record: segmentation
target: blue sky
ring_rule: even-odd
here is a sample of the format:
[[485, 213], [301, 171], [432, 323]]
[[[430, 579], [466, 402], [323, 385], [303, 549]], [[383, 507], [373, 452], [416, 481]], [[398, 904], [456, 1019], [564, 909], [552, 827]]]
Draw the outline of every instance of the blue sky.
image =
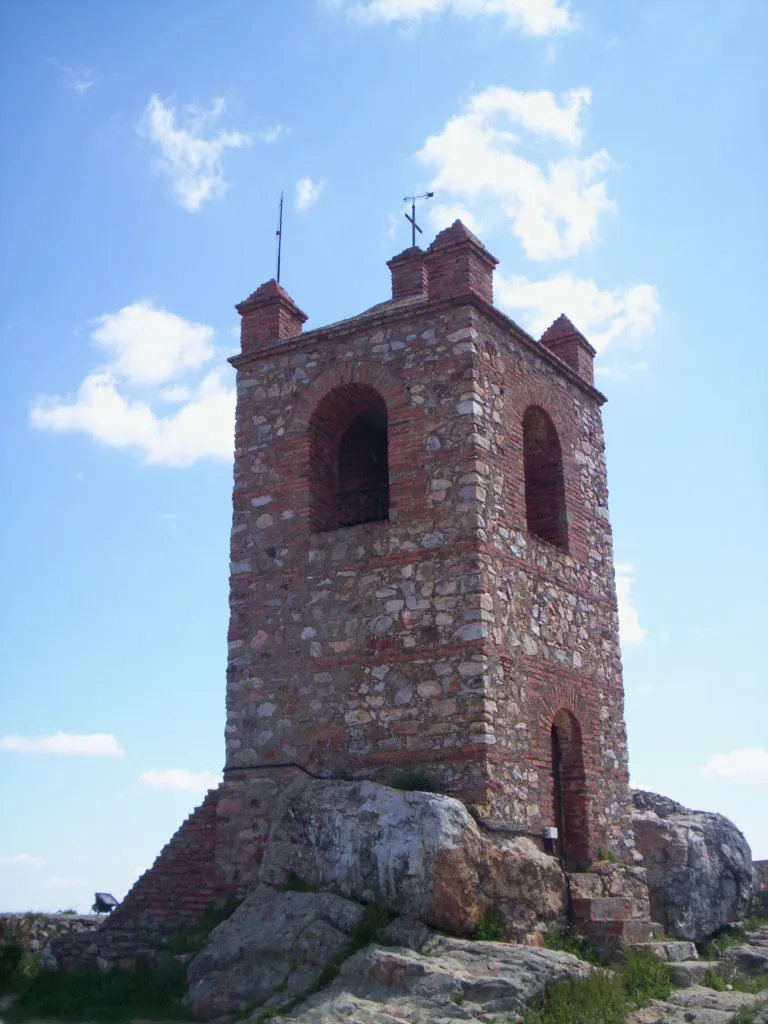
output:
[[426, 238], [460, 214], [499, 259], [497, 303], [536, 334], [564, 310], [598, 348], [598, 383], [610, 398], [605, 413], [633, 780], [692, 806], [726, 812], [745, 831], [756, 857], [768, 857], [768, 715], [765, 671], [767, 459], [765, 386], [766, 164], [764, 39], [768, 6], [758, 0], [385, 0], [92, 2], [6, 4], [0, 34], [3, 143], [2, 310], [2, 566], [0, 733], [0, 909], [88, 908], [95, 888], [124, 895], [222, 768], [231, 472], [233, 305], [273, 274], [276, 207], [281, 188], [286, 196], [283, 282], [316, 327], [388, 297], [387, 259], [410, 244], [401, 196], [435, 189], [421, 215]]

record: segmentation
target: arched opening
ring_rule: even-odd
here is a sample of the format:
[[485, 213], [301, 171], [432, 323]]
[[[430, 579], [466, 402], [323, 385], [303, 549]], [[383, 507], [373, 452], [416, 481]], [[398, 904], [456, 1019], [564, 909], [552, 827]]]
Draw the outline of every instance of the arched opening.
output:
[[523, 418], [523, 444], [526, 510], [528, 531], [543, 540], [564, 550], [568, 550], [568, 532], [562, 454], [560, 442], [552, 420], [545, 411], [532, 405], [526, 411]]
[[555, 716], [551, 730], [554, 825], [558, 830], [556, 850], [567, 868], [572, 869], [586, 866], [589, 862], [588, 822], [588, 805], [583, 760], [581, 731], [575, 717], [568, 711], [562, 710]]
[[389, 519], [388, 421], [386, 405], [378, 392], [368, 386], [350, 384], [334, 388], [319, 404], [310, 420], [311, 527], [317, 531], [331, 530], [347, 526]]

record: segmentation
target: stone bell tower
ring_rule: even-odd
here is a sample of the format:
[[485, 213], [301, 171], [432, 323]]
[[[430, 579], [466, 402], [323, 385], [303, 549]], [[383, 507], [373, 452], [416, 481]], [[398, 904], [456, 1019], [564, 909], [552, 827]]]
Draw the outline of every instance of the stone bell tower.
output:
[[557, 850], [571, 868], [589, 864], [600, 847], [629, 862], [633, 852], [616, 598], [600, 408], [604, 400], [592, 382], [593, 347], [563, 315], [536, 341], [492, 305], [495, 259], [458, 220], [424, 251], [411, 247], [390, 261], [392, 298], [354, 317], [303, 333], [305, 315], [276, 281], [263, 285], [237, 307], [242, 317], [242, 352], [231, 359], [237, 379], [225, 780], [220, 792], [217, 857], [226, 882], [252, 874], [258, 863], [271, 808], [283, 782], [298, 773], [386, 780], [405, 766], [429, 772], [447, 792], [465, 801], [480, 819], [542, 840], [545, 828], [558, 828]]

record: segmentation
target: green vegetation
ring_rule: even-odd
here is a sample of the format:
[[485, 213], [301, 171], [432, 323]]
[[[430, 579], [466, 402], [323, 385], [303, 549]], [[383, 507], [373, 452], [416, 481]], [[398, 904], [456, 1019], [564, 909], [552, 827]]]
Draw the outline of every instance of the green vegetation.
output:
[[547, 933], [544, 939], [544, 944], [546, 948], [568, 952], [593, 965], [599, 965], [601, 961], [595, 949], [589, 944], [585, 938], [578, 933], [568, 928]]
[[570, 979], [550, 987], [539, 1004], [527, 1010], [523, 1017], [523, 1024], [572, 1024], [577, 1021], [581, 1024], [623, 1024], [629, 1011], [644, 1005], [651, 999], [665, 999], [673, 989], [666, 967], [652, 952], [643, 950], [629, 950], [614, 970], [597, 969], [584, 979]]
[[719, 972], [712, 968], [708, 968], [702, 979], [701, 984], [704, 986], [719, 992], [726, 990], [726, 983], [725, 981]]
[[200, 952], [205, 945], [211, 931], [230, 916], [239, 905], [241, 901], [233, 898], [222, 904], [212, 906], [204, 912], [196, 923], [173, 934], [166, 942], [166, 948], [169, 953], [175, 955]]
[[31, 1019], [50, 1018], [71, 1021], [117, 1022], [139, 1017], [147, 1019], [191, 1019], [182, 1001], [187, 989], [185, 967], [170, 959], [158, 966], [140, 962], [134, 970], [113, 969], [105, 973], [94, 966], [84, 965], [73, 971], [39, 971], [23, 982], [17, 1002], [3, 1015], [11, 1024]]
[[618, 863], [617, 857], [610, 851], [605, 850], [603, 847], [599, 847], [597, 853], [597, 860], [614, 864]]
[[279, 890], [285, 892], [291, 891], [300, 892], [312, 892], [311, 886], [307, 883], [293, 870], [289, 870], [283, 884]]
[[502, 916], [496, 907], [489, 907], [482, 915], [478, 921], [473, 938], [479, 941], [504, 941], [504, 921]]
[[768, 918], [760, 916], [752, 916], [737, 927], [732, 926], [723, 930], [712, 938], [699, 945], [700, 956], [704, 959], [718, 959], [729, 946], [746, 942], [747, 933], [753, 932], [762, 927], [768, 926]]
[[404, 768], [391, 771], [388, 780], [388, 785], [392, 788], [407, 792], [426, 792], [439, 794], [443, 791], [437, 782], [428, 772], [418, 768]]

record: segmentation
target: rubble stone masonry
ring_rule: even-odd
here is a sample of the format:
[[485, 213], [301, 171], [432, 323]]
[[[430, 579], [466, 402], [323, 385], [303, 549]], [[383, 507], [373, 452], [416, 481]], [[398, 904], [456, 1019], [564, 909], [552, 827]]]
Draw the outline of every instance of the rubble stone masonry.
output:
[[[539, 344], [491, 305], [494, 258], [458, 221], [423, 252], [413, 248], [391, 261], [395, 298], [351, 319], [302, 334], [303, 314], [282, 289], [271, 291], [273, 307], [243, 303], [243, 354], [233, 358], [237, 380], [225, 778], [219, 804], [218, 865], [226, 884], [241, 884], [251, 875], [261, 846], [253, 808], [263, 808], [263, 832], [281, 782], [297, 773], [386, 779], [399, 766], [425, 767], [482, 819], [540, 837], [545, 826], [559, 825], [572, 864], [588, 864], [600, 846], [628, 862], [633, 855], [617, 610], [600, 407], [605, 399], [592, 387], [592, 347], [563, 316]], [[344, 493], [345, 513], [338, 513], [341, 447], [361, 422], [370, 437], [385, 436], [389, 462], [375, 482], [369, 465]], [[292, 336], [264, 338], [258, 316], [292, 324]], [[378, 516], [372, 501], [386, 491]], [[371, 520], [341, 526], [342, 517]]]

